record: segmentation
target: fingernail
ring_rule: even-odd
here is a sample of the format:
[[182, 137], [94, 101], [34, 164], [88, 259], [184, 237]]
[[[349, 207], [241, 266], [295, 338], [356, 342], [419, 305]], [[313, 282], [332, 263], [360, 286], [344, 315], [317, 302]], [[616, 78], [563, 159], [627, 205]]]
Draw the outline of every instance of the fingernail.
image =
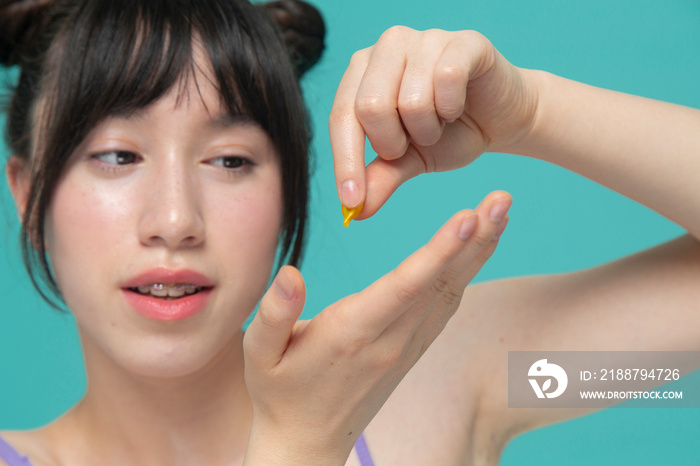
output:
[[467, 240], [475, 230], [477, 223], [477, 215], [472, 213], [463, 220], [458, 231], [458, 235], [461, 240]]
[[507, 218], [501, 222], [498, 227], [492, 239], [494, 241], [498, 241], [500, 238], [506, 227], [508, 223], [508, 218]]
[[353, 208], [358, 206], [361, 201], [360, 195], [360, 191], [358, 186], [354, 180], [346, 180], [341, 186], [341, 203], [345, 206], [349, 208]]
[[494, 205], [492, 207], [489, 213], [490, 218], [494, 223], [499, 222], [504, 218], [508, 211], [510, 207], [512, 202], [509, 198], [498, 202]]
[[284, 269], [279, 271], [274, 283], [276, 292], [283, 300], [289, 300], [293, 298], [294, 292], [294, 284], [292, 280]]

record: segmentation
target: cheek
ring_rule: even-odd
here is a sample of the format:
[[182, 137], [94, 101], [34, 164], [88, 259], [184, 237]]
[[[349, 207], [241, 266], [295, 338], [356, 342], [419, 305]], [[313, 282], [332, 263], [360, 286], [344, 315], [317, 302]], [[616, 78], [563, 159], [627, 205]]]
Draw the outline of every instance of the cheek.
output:
[[97, 189], [89, 184], [76, 182], [71, 179], [64, 179], [57, 186], [47, 213], [45, 246], [51, 258], [58, 285], [63, 281], [66, 272], [72, 275], [81, 274], [83, 268], [90, 266], [99, 267], [100, 258], [106, 257], [106, 247], [119, 247], [119, 240], [125, 238], [128, 225], [128, 204], [115, 201], [120, 198], [109, 189]]
[[257, 188], [234, 195], [214, 191], [208, 192], [205, 198], [206, 212], [205, 210], [206, 235], [211, 247], [218, 251], [231, 262], [255, 270], [259, 269], [266, 274], [265, 282], [274, 261], [280, 230], [282, 226], [282, 195], [279, 177], [275, 176], [269, 183], [261, 183]]

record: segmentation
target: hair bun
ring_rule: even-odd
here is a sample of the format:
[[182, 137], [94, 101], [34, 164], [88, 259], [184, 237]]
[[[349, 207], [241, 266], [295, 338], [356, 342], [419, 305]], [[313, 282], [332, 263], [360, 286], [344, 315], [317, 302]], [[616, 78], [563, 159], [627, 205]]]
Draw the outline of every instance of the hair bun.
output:
[[324, 49], [325, 27], [323, 19], [320, 13], [314, 6], [299, 0], [277, 0], [262, 5], [280, 29], [298, 76], [301, 76], [318, 62]]
[[0, 0], [0, 64], [7, 66], [19, 64], [21, 59], [32, 46], [48, 21], [50, 16], [46, 11], [53, 4], [53, 0]]

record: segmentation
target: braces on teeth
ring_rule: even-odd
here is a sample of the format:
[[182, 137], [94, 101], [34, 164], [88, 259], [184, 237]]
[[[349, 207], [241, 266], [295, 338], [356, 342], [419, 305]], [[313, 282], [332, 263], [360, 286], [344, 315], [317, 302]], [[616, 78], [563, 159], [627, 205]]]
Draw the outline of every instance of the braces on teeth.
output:
[[146, 285], [137, 287], [138, 292], [142, 294], [150, 294], [157, 297], [181, 297], [187, 294], [192, 294], [202, 289], [202, 287], [193, 285], [183, 284], [165, 285], [167, 284], [154, 284], [150, 285]]

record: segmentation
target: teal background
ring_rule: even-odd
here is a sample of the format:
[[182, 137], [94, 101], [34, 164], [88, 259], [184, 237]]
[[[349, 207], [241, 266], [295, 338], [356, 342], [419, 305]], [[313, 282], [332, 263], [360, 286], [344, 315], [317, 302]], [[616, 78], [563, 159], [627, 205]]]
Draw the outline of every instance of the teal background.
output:
[[[434, 231], [456, 211], [474, 206], [489, 192], [498, 188], [511, 192], [515, 200], [509, 226], [495, 255], [479, 276], [477, 281], [527, 274], [561, 272], [592, 266], [643, 249], [681, 234], [683, 230], [649, 210], [577, 175], [542, 162], [506, 155], [486, 155], [461, 172], [425, 176], [402, 187], [375, 218], [343, 229], [333, 180], [327, 122], [335, 89], [353, 51], [371, 45], [385, 29], [398, 23], [416, 28], [473, 29], [483, 32], [514, 65], [543, 69], [586, 83], [700, 108], [700, 0], [651, 1], [437, 0], [432, 1], [314, 0], [328, 21], [327, 53], [319, 66], [306, 77], [304, 88], [315, 126], [316, 169], [312, 184], [311, 237], [303, 270], [308, 287], [307, 318], [341, 297], [364, 288], [428, 240]], [[47, 307], [32, 289], [19, 258], [16, 215], [3, 180], [1, 200], [0, 294], [4, 300], [0, 313], [0, 429], [36, 427], [53, 419], [78, 400], [85, 387], [80, 350], [72, 319]], [[520, 436], [506, 448], [501, 465], [700, 464], [700, 412], [692, 409], [613, 409]]]

